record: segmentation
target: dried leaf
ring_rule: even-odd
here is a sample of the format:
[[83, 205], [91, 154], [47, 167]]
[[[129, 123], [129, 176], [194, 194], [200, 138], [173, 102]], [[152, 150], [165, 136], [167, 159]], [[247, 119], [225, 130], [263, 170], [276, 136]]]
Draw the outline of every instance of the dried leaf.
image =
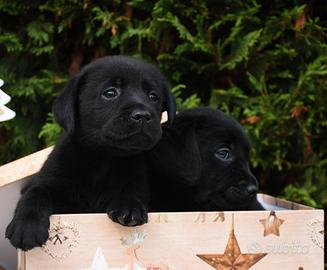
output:
[[247, 117], [245, 121], [246, 123], [250, 124], [254, 124], [258, 122], [259, 120], [260, 122], [260, 117], [255, 115], [253, 115], [248, 117]]
[[84, 10], [88, 8], [89, 4], [88, 0], [87, 2], [86, 0], [83, 4], [83, 8]]
[[295, 22], [295, 26], [294, 24], [295, 29], [299, 31], [303, 29], [307, 20], [310, 9], [310, 6], [306, 5], [301, 14], [297, 19]]
[[113, 36], [116, 36], [117, 32], [117, 27], [116, 26], [112, 26], [111, 28], [111, 32]]
[[306, 106], [302, 105], [300, 105], [293, 107], [291, 110], [291, 114], [292, 118], [299, 118], [303, 113], [308, 111], [308, 108]]

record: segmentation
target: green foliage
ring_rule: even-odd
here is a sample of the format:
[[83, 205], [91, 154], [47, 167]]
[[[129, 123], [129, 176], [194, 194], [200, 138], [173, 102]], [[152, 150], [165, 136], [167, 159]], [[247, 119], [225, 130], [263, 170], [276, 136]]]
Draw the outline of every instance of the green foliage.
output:
[[177, 84], [179, 85], [174, 86], [171, 90], [174, 95], [176, 99], [177, 109], [177, 111], [182, 111], [188, 109], [199, 107], [201, 105], [201, 101], [196, 94], [192, 94], [192, 95], [184, 99], [180, 96], [182, 96], [182, 91], [186, 89], [186, 85], [182, 84]]
[[44, 139], [45, 143], [45, 144], [47, 147], [53, 145], [56, 141], [56, 140], [62, 132], [62, 128], [60, 127], [58, 123], [55, 122], [54, 117], [52, 113], [49, 113], [47, 119], [46, 123], [43, 125], [41, 130], [37, 137], [40, 139]]
[[203, 104], [218, 108], [233, 116], [242, 123], [252, 139], [253, 147], [251, 161], [264, 191], [315, 206], [322, 207], [327, 205], [326, 171], [327, 167], [327, 69], [327, 39], [325, 15], [327, 11], [327, 5], [324, 1], [282, 0], [267, 1], [259, 0], [244, 1], [168, 0], [91, 1], [61, 0], [32, 1], [27, 4], [19, 0], [6, 1], [0, 0], [0, 76], [6, 83], [2, 88], [14, 98], [8, 105], [18, 113], [16, 119], [0, 124], [0, 164], [54, 143], [61, 129], [54, 122], [50, 113], [52, 102], [69, 77], [83, 65], [98, 57], [114, 54], [130, 54], [158, 64], [170, 80], [177, 99], [178, 109], [182, 110]]
[[286, 187], [285, 187], [283, 191], [283, 195], [286, 199], [303, 203], [304, 204], [314, 207], [317, 207], [317, 203], [312, 199], [312, 195], [316, 190], [317, 189], [313, 186], [305, 187], [295, 186], [292, 184], [291, 184]]

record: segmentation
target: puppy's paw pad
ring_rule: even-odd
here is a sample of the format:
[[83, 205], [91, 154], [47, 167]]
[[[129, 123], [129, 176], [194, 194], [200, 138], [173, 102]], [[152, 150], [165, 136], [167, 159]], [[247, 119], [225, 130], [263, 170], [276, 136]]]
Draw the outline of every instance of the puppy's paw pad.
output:
[[107, 210], [108, 215], [113, 221], [125, 226], [135, 226], [145, 224], [148, 220], [147, 209], [143, 203], [136, 199], [120, 199], [112, 201]]
[[6, 238], [8, 238], [11, 243], [14, 247], [19, 248], [25, 251], [31, 249], [35, 247], [42, 246], [47, 240], [49, 236], [48, 232], [49, 222], [45, 221], [26, 219], [20, 219], [14, 218], [11, 222], [7, 227], [5, 234]]

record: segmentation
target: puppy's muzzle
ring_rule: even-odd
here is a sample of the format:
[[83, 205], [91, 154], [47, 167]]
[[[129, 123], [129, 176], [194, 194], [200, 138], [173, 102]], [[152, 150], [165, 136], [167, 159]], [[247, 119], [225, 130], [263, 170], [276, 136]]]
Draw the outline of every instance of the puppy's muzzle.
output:
[[246, 191], [251, 195], [255, 195], [258, 191], [258, 186], [254, 184], [248, 184], [246, 187]]
[[133, 111], [132, 112], [130, 116], [132, 121], [139, 123], [143, 122], [147, 122], [147, 123], [152, 121], [152, 116], [150, 112], [146, 110], [142, 110], [138, 109]]
[[247, 166], [244, 170], [244, 172], [239, 179], [238, 183], [234, 186], [237, 188], [242, 192], [244, 193], [244, 195], [254, 196], [257, 194], [258, 190], [258, 182], [256, 178], [252, 173], [248, 167]]

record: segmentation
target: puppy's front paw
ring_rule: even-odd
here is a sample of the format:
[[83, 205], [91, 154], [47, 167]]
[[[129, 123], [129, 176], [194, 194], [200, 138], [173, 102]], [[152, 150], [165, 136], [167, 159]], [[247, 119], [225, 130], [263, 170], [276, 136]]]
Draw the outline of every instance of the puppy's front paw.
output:
[[107, 209], [107, 214], [113, 221], [125, 226], [135, 226], [144, 224], [148, 221], [147, 210], [145, 204], [138, 200], [134, 198], [122, 198], [118, 199], [115, 199], [112, 201]]
[[11, 243], [14, 247], [19, 248], [25, 251], [33, 248], [38, 246], [42, 246], [47, 240], [49, 236], [48, 232], [49, 224], [49, 219], [38, 220], [30, 218], [22, 219], [14, 217], [14, 218], [8, 226], [5, 233], [5, 237], [8, 238]]

